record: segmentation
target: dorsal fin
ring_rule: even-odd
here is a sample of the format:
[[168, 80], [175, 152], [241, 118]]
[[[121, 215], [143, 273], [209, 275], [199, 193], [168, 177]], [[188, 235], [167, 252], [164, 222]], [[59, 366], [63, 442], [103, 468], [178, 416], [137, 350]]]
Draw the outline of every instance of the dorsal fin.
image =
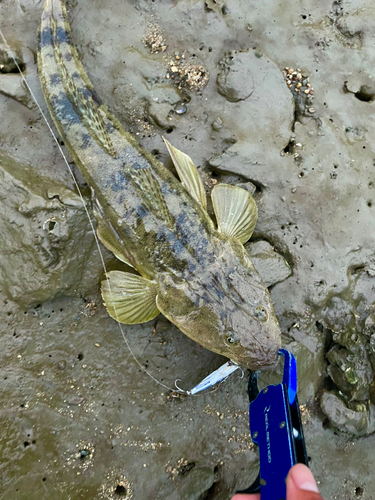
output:
[[203, 182], [194, 163], [189, 156], [174, 147], [163, 137], [163, 139], [167, 147], [182, 184], [192, 197], [200, 203], [205, 210], [207, 209], [207, 203], [206, 194]]
[[128, 171], [140, 189], [140, 192], [146, 209], [151, 212], [157, 217], [165, 222], [165, 223], [170, 229], [174, 229], [175, 225], [175, 221], [169, 210], [163, 194], [160, 185], [153, 172], [150, 168], [139, 168]]

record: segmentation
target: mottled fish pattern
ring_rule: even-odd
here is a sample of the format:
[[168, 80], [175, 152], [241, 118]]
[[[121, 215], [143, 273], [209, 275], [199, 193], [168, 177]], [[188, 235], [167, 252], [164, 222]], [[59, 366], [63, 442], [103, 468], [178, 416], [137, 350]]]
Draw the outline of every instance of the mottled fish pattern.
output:
[[[280, 330], [274, 313], [269, 294], [236, 235], [239, 230], [234, 228], [234, 233], [219, 231], [201, 203], [163, 165], [137, 143], [105, 106], [97, 104], [93, 94], [93, 87], [86, 74], [73, 44], [64, 2], [60, 0], [47, 0], [44, 5], [39, 34], [38, 64], [41, 82], [49, 110], [59, 132], [83, 176], [93, 191], [95, 214], [98, 220], [98, 237], [121, 260], [132, 266], [141, 276], [117, 271], [109, 273], [110, 291], [107, 284], [103, 284], [103, 295], [109, 314], [125, 323], [135, 323], [149, 320], [161, 312], [191, 338], [203, 346], [228, 357], [241, 365], [254, 369], [274, 365], [280, 345]], [[217, 189], [217, 214], [231, 202], [230, 185], [223, 194], [230, 196], [224, 207], [220, 193]], [[178, 162], [180, 153], [175, 150]]]

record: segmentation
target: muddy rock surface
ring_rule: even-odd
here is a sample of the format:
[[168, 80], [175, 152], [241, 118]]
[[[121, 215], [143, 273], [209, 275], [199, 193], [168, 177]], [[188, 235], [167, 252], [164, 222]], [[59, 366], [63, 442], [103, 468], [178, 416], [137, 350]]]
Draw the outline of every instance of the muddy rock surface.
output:
[[[311, 465], [325, 499], [373, 499], [374, 481], [375, 329], [375, 180], [373, 46], [374, 2], [318, 1], [291, 3], [227, 0], [129, 1], [75, 0], [68, 3], [74, 41], [96, 91], [97, 100], [104, 103], [147, 149], [173, 169], [161, 136], [192, 157], [204, 177], [207, 192], [220, 181], [240, 185], [253, 192], [259, 207], [259, 222], [247, 249], [270, 289], [286, 347], [297, 356], [300, 398]], [[146, 324], [119, 328], [102, 306], [99, 290], [104, 271], [87, 213], [92, 217], [89, 187], [84, 184], [63, 145], [53, 139], [18, 70], [22, 69], [42, 109], [48, 116], [36, 69], [37, 31], [43, 4], [29, 0], [0, 2], [0, 23], [11, 50], [0, 39], [0, 218], [1, 378], [1, 499], [72, 499], [167, 498], [179, 500], [228, 500], [236, 490], [249, 486], [257, 474], [257, 455], [248, 432], [246, 381], [235, 374], [215, 391], [191, 398], [170, 393], [175, 381], [187, 390], [225, 360], [191, 341], [161, 316]], [[261, 384], [279, 383], [282, 368], [261, 375]], [[122, 265], [101, 246], [107, 269], [120, 269]], [[75, 173], [83, 195], [81, 199], [67, 167]], [[160, 386], [144, 373], [145, 369], [169, 388]], [[59, 145], [67, 156], [67, 165], [60, 154]]]

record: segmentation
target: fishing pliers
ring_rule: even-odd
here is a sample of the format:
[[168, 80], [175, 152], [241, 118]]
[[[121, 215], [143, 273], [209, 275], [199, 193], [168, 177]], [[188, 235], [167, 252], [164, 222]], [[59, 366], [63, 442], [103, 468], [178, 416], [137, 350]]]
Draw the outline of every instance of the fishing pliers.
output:
[[248, 393], [250, 402], [249, 411], [249, 426], [252, 439], [259, 449], [260, 470], [257, 478], [251, 486], [240, 493], [261, 493], [261, 500], [286, 500], [286, 478], [291, 467], [297, 463], [308, 465], [308, 461], [297, 395], [297, 372], [296, 361], [293, 355], [285, 349], [280, 349], [279, 354], [284, 356], [284, 368], [282, 384], [270, 385], [259, 391], [257, 383], [257, 372], [251, 372], [248, 384]]

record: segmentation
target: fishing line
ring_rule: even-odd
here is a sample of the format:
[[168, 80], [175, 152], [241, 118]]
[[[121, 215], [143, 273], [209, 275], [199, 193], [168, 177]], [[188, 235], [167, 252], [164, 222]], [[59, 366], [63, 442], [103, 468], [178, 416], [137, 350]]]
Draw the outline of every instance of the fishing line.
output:
[[[20, 74], [23, 81], [38, 109], [51, 134], [68, 169], [78, 193], [85, 211], [99, 251], [101, 261], [104, 271], [109, 290], [112, 296], [112, 289], [111, 291], [110, 281], [107, 276], [107, 271], [103, 255], [94, 225], [79, 186], [73, 172], [53, 130], [36, 98], [17, 61], [13, 52], [10, 48], [4, 35], [0, 27], [0, 34], [6, 48], [13, 60]], [[124, 341], [128, 349], [134, 360], [144, 373], [146, 374], [155, 382], [166, 389], [173, 392], [178, 392], [182, 394], [187, 394], [187, 392], [181, 389], [171, 388], [155, 378], [141, 363], [132, 351], [121, 324], [118, 319], [118, 316], [115, 304], [114, 309], [117, 323]]]

